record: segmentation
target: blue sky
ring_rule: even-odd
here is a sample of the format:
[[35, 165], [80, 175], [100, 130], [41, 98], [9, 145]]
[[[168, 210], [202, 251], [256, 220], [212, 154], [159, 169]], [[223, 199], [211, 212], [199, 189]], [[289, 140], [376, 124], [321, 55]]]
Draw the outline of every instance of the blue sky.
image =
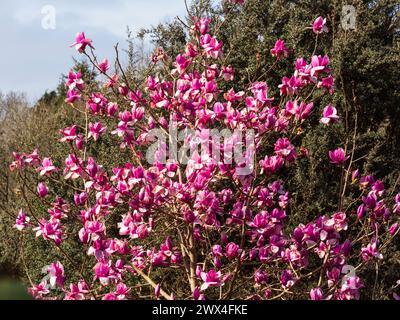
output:
[[[160, 22], [171, 21], [178, 15], [182, 17], [185, 13], [184, 0], [68, 0], [3, 0], [1, 4], [0, 19], [0, 32], [2, 43], [0, 54], [0, 91], [7, 92], [12, 90], [26, 92], [31, 103], [39, 98], [45, 91], [55, 89], [62, 73], [66, 74], [73, 64], [72, 56], [80, 56], [68, 46], [73, 42], [75, 34], [79, 31], [84, 31], [87, 37], [93, 40], [99, 58], [114, 58], [113, 45], [119, 42], [121, 46], [125, 46], [126, 32], [126, 26], [130, 27], [132, 31], [137, 31], [141, 28], [155, 25]], [[42, 24], [45, 14], [41, 12], [45, 6], [52, 6], [55, 10], [55, 29], [43, 29]]]

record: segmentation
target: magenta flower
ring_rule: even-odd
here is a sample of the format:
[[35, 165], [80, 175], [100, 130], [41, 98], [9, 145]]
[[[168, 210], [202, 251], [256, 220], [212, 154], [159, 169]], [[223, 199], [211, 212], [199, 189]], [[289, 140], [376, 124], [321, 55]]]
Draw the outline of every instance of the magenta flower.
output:
[[389, 231], [390, 235], [393, 236], [398, 232], [400, 225], [399, 227], [399, 223], [394, 223], [394, 224], [390, 226]]
[[49, 190], [48, 189], [45, 183], [41, 182], [40, 182], [37, 187], [37, 192], [39, 196], [39, 197], [43, 198], [47, 196]]
[[310, 296], [311, 300], [322, 300], [323, 298], [323, 292], [321, 288], [312, 288], [310, 292]]
[[313, 22], [312, 27], [314, 33], [319, 34], [324, 32], [328, 32], [328, 29], [326, 25], [326, 19], [320, 16]]
[[201, 18], [199, 22], [199, 30], [202, 35], [203, 35], [209, 32], [209, 26], [210, 22], [211, 22], [209, 18]]
[[73, 104], [76, 101], [80, 99], [81, 97], [75, 90], [71, 89], [67, 91], [67, 98], [64, 100], [68, 103], [69, 103]]
[[261, 270], [257, 270], [254, 277], [255, 281], [258, 286], [266, 284], [269, 282], [269, 277], [267, 273]]
[[348, 155], [347, 158], [345, 152], [342, 148], [338, 148], [338, 149], [331, 151], [329, 151], [329, 157], [332, 163], [340, 166], [341, 165], [350, 157]]
[[61, 227], [60, 222], [56, 220], [54, 221], [47, 221], [43, 219], [40, 222], [39, 226], [33, 229], [33, 231], [36, 231], [36, 237], [42, 236], [45, 240], [50, 240], [54, 241], [55, 245], [58, 246], [61, 244], [62, 240], [62, 231]]
[[377, 251], [377, 243], [378, 242], [374, 241], [370, 243], [365, 247], [361, 248], [361, 252], [362, 258], [366, 261], [370, 260], [371, 258], [382, 259], [383, 259], [383, 255]]
[[60, 139], [60, 142], [74, 141], [77, 138], [76, 129], [77, 128], [76, 125], [72, 125], [74, 126], [68, 127], [59, 131], [62, 136], [63, 134], [63, 138]]
[[216, 271], [212, 269], [207, 273], [203, 271], [200, 276], [201, 278], [204, 282], [201, 287], [202, 292], [203, 291], [210, 287], [218, 287], [222, 285], [221, 278], [221, 271], [216, 272]]
[[82, 77], [81, 72], [75, 72], [71, 70], [68, 75], [68, 80], [66, 84], [67, 87], [71, 90], [75, 90], [82, 91], [84, 88], [85, 87], [83, 79], [80, 77]]
[[291, 270], [287, 269], [282, 272], [280, 280], [283, 288], [289, 288], [293, 286], [295, 284], [296, 280], [293, 276], [293, 274]]
[[338, 121], [339, 117], [337, 114], [337, 109], [330, 104], [326, 106], [323, 111], [323, 116], [320, 121], [322, 123], [326, 125]]
[[283, 55], [283, 57], [287, 57], [289, 53], [289, 51], [285, 46], [284, 40], [278, 39], [275, 44], [274, 48], [271, 49], [271, 55], [277, 57], [279, 60]]
[[222, 55], [222, 42], [218, 42], [218, 40], [214, 37], [208, 34], [206, 34], [201, 37], [200, 44], [205, 51], [207, 56], [208, 57], [216, 59]]
[[273, 174], [279, 170], [284, 164], [284, 160], [281, 156], [278, 155], [274, 156], [266, 156], [263, 161], [262, 159], [259, 163], [262, 169], [261, 172], [261, 175], [265, 169], [266, 174]]
[[183, 55], [178, 55], [174, 63], [175, 68], [172, 72], [172, 74], [176, 73], [183, 74], [186, 70], [187, 67], [191, 64], [191, 60], [187, 59], [188, 58]]
[[99, 122], [93, 124], [91, 123], [89, 123], [89, 133], [88, 138], [93, 137], [93, 138], [96, 142], [100, 137], [100, 136], [104, 134], [106, 130], [106, 127], [103, 127], [101, 123]]
[[400, 214], [400, 193], [396, 195], [394, 199], [395, 200], [395, 204], [393, 208], [393, 212], [399, 214]]
[[17, 230], [21, 231], [23, 230], [28, 226], [30, 219], [26, 214], [26, 213], [21, 210], [23, 209], [21, 209], [18, 214], [17, 219], [16, 217], [16, 222], [14, 226]]
[[110, 68], [109, 63], [107, 59], [104, 59], [98, 66], [101, 72], [105, 74], [109, 69]]
[[299, 105], [296, 100], [295, 105], [296, 105], [296, 109], [295, 112], [297, 120], [304, 120], [308, 118], [311, 114], [314, 105], [312, 102], [308, 104], [301, 102]]
[[228, 243], [225, 249], [226, 253], [226, 257], [229, 259], [231, 259], [235, 258], [240, 254], [240, 250], [239, 245], [236, 244], [232, 242], [230, 243]]
[[92, 45], [92, 40], [90, 39], [86, 39], [85, 34], [84, 32], [80, 32], [76, 34], [75, 41], [70, 47], [75, 47], [75, 48], [79, 53], [83, 53], [88, 45], [90, 47], [93, 49], [95, 48]]
[[231, 65], [227, 67], [223, 67], [221, 73], [225, 81], [233, 81], [234, 79], [234, 71]]
[[331, 95], [334, 93], [334, 79], [330, 74], [329, 76], [321, 79], [322, 80], [318, 82], [317, 85], [318, 88], [323, 88], [327, 90]]
[[43, 298], [43, 295], [46, 295], [50, 293], [50, 290], [48, 290], [48, 286], [47, 281], [42, 281], [41, 283], [32, 287], [28, 289], [28, 292], [33, 298], [38, 299]]
[[275, 150], [276, 154], [282, 157], [286, 160], [290, 162], [296, 159], [297, 155], [294, 145], [292, 145], [289, 139], [285, 138], [280, 138], [276, 141], [275, 146]]
[[48, 269], [48, 270], [50, 277], [50, 283], [52, 287], [57, 286], [61, 288], [65, 287], [64, 286], [64, 269], [63, 265], [59, 262], [55, 262], [57, 263], [52, 263]]
[[46, 175], [48, 176], [52, 174], [53, 173], [58, 171], [57, 167], [54, 166], [51, 159], [49, 158], [44, 158], [42, 162], [42, 165], [36, 170], [40, 171], [40, 174], [41, 176]]

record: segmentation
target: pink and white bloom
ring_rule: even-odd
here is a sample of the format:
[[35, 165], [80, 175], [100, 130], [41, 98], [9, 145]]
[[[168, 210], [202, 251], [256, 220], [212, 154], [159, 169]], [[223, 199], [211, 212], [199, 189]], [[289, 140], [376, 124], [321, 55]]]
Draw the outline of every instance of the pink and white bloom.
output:
[[71, 70], [68, 75], [68, 80], [66, 84], [67, 87], [71, 90], [76, 90], [81, 91], [83, 90], [85, 86], [84, 81], [83, 81], [81, 72], [75, 72], [72, 70]]
[[58, 168], [53, 165], [51, 158], [47, 158], [47, 157], [43, 159], [42, 164], [37, 170], [40, 171], [40, 175], [42, 176], [46, 175], [48, 176], [52, 174], [53, 173], [58, 171]]
[[48, 188], [45, 183], [41, 182], [40, 182], [37, 187], [37, 192], [39, 196], [40, 197], [42, 198], [46, 197], [49, 191]]
[[321, 16], [320, 16], [313, 22], [312, 26], [313, 32], [317, 34], [320, 34], [324, 32], [328, 32], [328, 28], [326, 24], [326, 18], [324, 18]]
[[28, 226], [30, 219], [22, 209], [21, 209], [18, 214], [17, 219], [16, 217], [16, 222], [14, 226], [17, 230], [21, 231], [23, 230]]
[[76, 127], [77, 129], [76, 125], [72, 125], [74, 126], [68, 127], [59, 131], [62, 136], [63, 134], [63, 138], [60, 139], [60, 142], [66, 142], [73, 141], [77, 138]]
[[203, 291], [210, 287], [218, 287], [222, 285], [221, 276], [222, 276], [221, 271], [216, 272], [216, 271], [212, 269], [208, 272], [207, 273], [203, 271], [201, 272], [200, 276], [201, 278], [204, 282], [201, 287], [201, 291]]
[[67, 91], [67, 96], [65, 100], [68, 103], [73, 104], [73, 103], [81, 98], [81, 95], [78, 94], [76, 90], [71, 89]]
[[326, 125], [336, 122], [339, 120], [339, 116], [337, 115], [337, 111], [335, 107], [330, 104], [326, 106], [323, 111], [323, 116], [320, 121], [322, 123]]
[[100, 137], [100, 136], [104, 134], [107, 128], [102, 126], [103, 125], [99, 122], [95, 123], [89, 123], [89, 133], [88, 138], [94, 137], [93, 138], [96, 142]]
[[370, 243], [365, 247], [361, 248], [361, 252], [362, 258], [366, 261], [370, 260], [371, 258], [375, 258], [380, 260], [383, 259], [383, 255], [382, 254], [378, 252], [377, 246], [377, 242], [375, 241], [374, 241]]
[[87, 46], [91, 47], [93, 50], [94, 48], [92, 44], [92, 40], [85, 37], [85, 33], [84, 32], [80, 32], [76, 34], [75, 41], [70, 47], [75, 47], [75, 48], [79, 53], [83, 53], [85, 50]]
[[289, 53], [288, 47], [287, 49], [285, 46], [285, 44], [283, 40], [282, 39], [278, 39], [275, 44], [274, 48], [271, 49], [271, 55], [277, 57], [279, 60], [283, 55], [283, 57], [287, 57]]
[[312, 300], [322, 300], [323, 298], [323, 293], [322, 289], [318, 287], [319, 288], [315, 288], [311, 289], [310, 294], [311, 301]]
[[350, 156], [346, 156], [344, 149], [340, 148], [337, 149], [332, 151], [329, 151], [329, 157], [331, 161], [331, 163], [338, 165], [342, 165], [349, 157]]
[[42, 219], [39, 224], [40, 225], [32, 230], [37, 232], [36, 233], [36, 237], [42, 236], [46, 240], [50, 240], [54, 241], [55, 245], [58, 246], [61, 244], [62, 240], [62, 234], [63, 236], [61, 225], [59, 221], [57, 220], [53, 220], [47, 221], [43, 219]]
[[44, 297], [42, 296], [49, 294], [50, 292], [49, 288], [48, 290], [48, 285], [46, 281], [42, 281], [41, 283], [32, 287], [28, 289], [28, 292], [32, 297], [36, 299], [40, 299]]
[[105, 74], [109, 69], [110, 68], [109, 63], [107, 59], [104, 59], [98, 66], [101, 72]]
[[58, 261], [56, 262], [51, 264], [48, 269], [49, 274], [50, 278], [50, 283], [53, 287], [57, 286], [61, 288], [63, 288], [65, 279], [64, 276], [64, 268], [62, 264]]

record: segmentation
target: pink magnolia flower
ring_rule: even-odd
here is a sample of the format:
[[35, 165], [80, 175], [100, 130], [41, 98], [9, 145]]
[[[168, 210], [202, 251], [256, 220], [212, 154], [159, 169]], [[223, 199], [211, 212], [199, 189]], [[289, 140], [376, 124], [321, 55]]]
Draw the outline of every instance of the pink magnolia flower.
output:
[[283, 55], [283, 57], [287, 57], [289, 53], [289, 51], [285, 46], [284, 40], [278, 39], [275, 44], [274, 48], [271, 49], [271, 55], [277, 57], [279, 60]]
[[297, 154], [294, 145], [292, 145], [289, 139], [285, 138], [279, 138], [275, 144], [275, 151], [277, 155], [279, 155], [288, 161], [294, 161], [297, 156]]
[[218, 40], [214, 37], [208, 34], [206, 34], [201, 37], [200, 43], [202, 47], [205, 51], [207, 56], [208, 57], [216, 59], [222, 55], [222, 42], [218, 42]]
[[77, 137], [76, 141], [75, 139], [75, 145], [78, 150], [82, 150], [84, 145], [84, 139], [82, 134], [80, 134]]
[[395, 236], [398, 231], [399, 231], [400, 227], [399, 223], [394, 223], [394, 224], [390, 226], [389, 231], [389, 232], [391, 236]]
[[199, 30], [202, 35], [208, 33], [209, 29], [209, 25], [211, 21], [209, 18], [201, 18], [199, 22]]
[[55, 245], [58, 246], [61, 244], [62, 240], [62, 232], [61, 225], [58, 220], [51, 221], [47, 221], [43, 219], [40, 222], [39, 226], [33, 229], [33, 231], [36, 231], [36, 237], [42, 236], [46, 240], [50, 240], [54, 241]]
[[95, 48], [92, 45], [92, 40], [85, 37], [85, 33], [84, 32], [80, 32], [76, 34], [75, 41], [70, 47], [75, 47], [75, 48], [79, 53], [83, 53], [88, 45], [90, 47], [93, 49]]
[[77, 128], [76, 125], [72, 125], [74, 126], [68, 127], [59, 131], [62, 136], [63, 134], [63, 138], [60, 139], [60, 142], [74, 141], [77, 138], [76, 129]]
[[187, 59], [188, 58], [183, 55], [178, 55], [174, 63], [175, 68], [172, 72], [172, 74], [176, 73], [183, 74], [186, 70], [187, 67], [191, 64], [191, 60]]
[[[318, 76], [321, 72], [330, 72], [330, 69], [327, 67], [330, 61], [329, 57], [327, 55], [323, 56], [320, 55], [316, 56], [316, 55], [312, 57], [311, 62], [311, 67], [310, 74], [313, 78], [314, 77]], [[330, 78], [325, 80], [328, 81], [330, 85], [333, 85], [333, 77]]]
[[223, 77], [225, 81], [233, 81], [234, 79], [234, 71], [232, 67], [233, 66], [227, 66], [222, 68], [221, 74]]
[[328, 29], [326, 25], [326, 18], [319, 16], [313, 23], [312, 28], [314, 33], [319, 34], [324, 32], [328, 32]]
[[383, 255], [377, 251], [377, 243], [378, 242], [374, 241], [370, 243], [365, 247], [361, 248], [361, 252], [362, 258], [366, 261], [370, 260], [371, 258], [382, 259], [383, 259]]
[[131, 290], [131, 289], [127, 287], [124, 283], [119, 283], [117, 286], [115, 293], [116, 295], [116, 299], [119, 300], [126, 300], [127, 296]]
[[226, 257], [229, 259], [231, 259], [235, 258], [239, 255], [241, 250], [240, 251], [239, 245], [236, 244], [232, 242], [228, 243], [225, 249], [226, 253]]
[[105, 74], [109, 69], [110, 68], [109, 63], [107, 59], [104, 59], [98, 66], [101, 72]]
[[40, 174], [41, 176], [46, 175], [50, 175], [53, 173], [58, 171], [57, 167], [54, 166], [52, 162], [51, 158], [44, 158], [42, 162], [42, 165], [36, 170], [40, 171]]
[[44, 294], [45, 295], [46, 295], [50, 293], [50, 290], [48, 290], [48, 285], [46, 281], [42, 281], [41, 283], [32, 287], [28, 289], [28, 292], [33, 298], [38, 299], [42, 298]]
[[264, 271], [260, 270], [257, 270], [254, 276], [255, 281], [258, 286], [266, 284], [269, 282], [269, 278], [268, 274]]
[[338, 165], [342, 165], [349, 157], [348, 155], [347, 158], [345, 152], [342, 148], [338, 148], [338, 149], [331, 151], [329, 151], [329, 157], [331, 161], [331, 163]]
[[43, 198], [47, 196], [49, 190], [48, 189], [48, 188], [45, 183], [41, 182], [40, 182], [37, 187], [37, 192], [39, 196], [39, 197]]
[[203, 271], [200, 275], [201, 278], [204, 282], [201, 287], [201, 291], [203, 291], [210, 287], [218, 287], [222, 285], [221, 278], [221, 271], [216, 272], [216, 271], [212, 269], [208, 272], [207, 273]]
[[83, 79], [80, 77], [82, 77], [81, 72], [75, 72], [71, 70], [68, 75], [68, 80], [66, 84], [66, 85], [70, 90], [74, 90], [77, 89], [78, 91], [82, 91], [84, 88], [85, 87]]
[[21, 231], [23, 230], [28, 226], [30, 219], [22, 209], [21, 209], [18, 214], [17, 219], [16, 217], [16, 222], [14, 226], [17, 230]]
[[103, 125], [99, 122], [95, 123], [89, 123], [89, 133], [88, 138], [93, 137], [93, 138], [96, 142], [100, 137], [100, 136], [104, 134], [107, 128], [102, 126]]
[[292, 287], [295, 284], [296, 280], [293, 275], [292, 271], [288, 269], [287, 269], [282, 272], [280, 280], [283, 288], [288, 288]]
[[314, 105], [312, 102], [308, 104], [301, 102], [299, 105], [296, 100], [295, 105], [296, 103], [295, 115], [296, 113], [296, 118], [300, 120], [304, 120], [308, 118], [310, 115], [312, 111]]
[[397, 214], [400, 214], [400, 193], [396, 195], [394, 199], [395, 200], [395, 204], [393, 208], [393, 212]]
[[338, 299], [343, 300], [350, 300], [354, 299], [358, 300], [359, 298], [359, 289], [363, 287], [364, 286], [361, 280], [358, 276], [352, 276], [350, 277], [346, 277], [343, 282], [339, 292]]
[[317, 87], [319, 88], [323, 88], [327, 90], [331, 95], [334, 93], [334, 79], [330, 74], [329, 76], [321, 79], [322, 80], [318, 82]]
[[78, 285], [74, 284], [75, 283], [70, 284], [70, 291], [65, 293], [65, 300], [84, 300], [86, 299], [86, 295], [89, 291], [87, 284], [82, 280], [81, 279], [78, 283]]
[[66, 97], [65, 102], [72, 104], [76, 101], [80, 99], [81, 97], [75, 90], [71, 89], [67, 91], [67, 99]]
[[282, 80], [282, 84], [279, 85], [280, 90], [280, 94], [282, 95], [286, 95], [291, 96], [297, 93], [299, 89], [303, 86], [303, 83], [301, 79], [295, 76], [293, 76], [289, 78], [287, 77], [283, 77]]
[[363, 219], [366, 213], [365, 205], [363, 204], [361, 204], [357, 209], [357, 215], [358, 219], [361, 219], [359, 220]]
[[310, 292], [310, 296], [311, 300], [322, 300], [323, 298], [323, 292], [321, 288], [312, 288]]
[[320, 121], [322, 123], [326, 125], [338, 121], [339, 117], [337, 114], [337, 111], [335, 107], [330, 104], [326, 106], [323, 111], [323, 116]]
[[161, 287], [160, 283], [159, 285], [158, 283], [155, 288], [154, 294], [155, 292], [155, 297], [158, 299], [160, 295]]
[[58, 261], [56, 262], [51, 264], [48, 270], [50, 277], [50, 283], [52, 287], [57, 286], [61, 288], [63, 288], [65, 279], [64, 276], [64, 269], [63, 265], [59, 262]]
[[94, 268], [95, 272], [95, 279], [98, 279], [103, 286], [108, 286], [110, 282], [116, 279], [116, 277], [113, 270], [111, 265], [111, 261], [107, 263], [101, 262], [97, 263]]
[[273, 174], [279, 170], [284, 164], [284, 160], [281, 156], [277, 155], [274, 156], [267, 156], [263, 159], [265, 160], [260, 160], [259, 164], [262, 169], [261, 174], [265, 171], [268, 174]]

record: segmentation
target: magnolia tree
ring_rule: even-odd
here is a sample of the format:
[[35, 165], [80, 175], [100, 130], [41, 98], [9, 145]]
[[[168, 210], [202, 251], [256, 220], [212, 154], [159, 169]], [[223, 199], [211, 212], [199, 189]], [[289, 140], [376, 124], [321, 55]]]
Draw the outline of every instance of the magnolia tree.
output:
[[[315, 98], [334, 93], [334, 78], [329, 68], [329, 56], [314, 55], [296, 60], [293, 74], [283, 78], [279, 87], [280, 97], [270, 97], [267, 82], [268, 73], [250, 82], [247, 87], [223, 91], [235, 77], [233, 67], [224, 64], [223, 45], [218, 39], [218, 22], [210, 28], [210, 19], [191, 17], [190, 39], [183, 51], [172, 63], [160, 48], [151, 58], [150, 74], [142, 83], [131, 83], [125, 74], [117, 55], [114, 73], [107, 60], [99, 62], [90, 39], [82, 32], [77, 35], [73, 47], [88, 59], [100, 75], [105, 86], [96, 89], [84, 82], [80, 73], [71, 71], [68, 76], [66, 101], [84, 120], [85, 126], [74, 125], [60, 130], [60, 143], [70, 145], [64, 164], [54, 164], [50, 156], [42, 157], [36, 150], [31, 154], [15, 153], [11, 168], [26, 187], [22, 190], [27, 206], [19, 211], [15, 226], [20, 231], [34, 233], [59, 249], [59, 261], [49, 261], [44, 279], [35, 279], [29, 292], [38, 299], [172, 299], [359, 299], [364, 283], [359, 276], [363, 269], [378, 262], [399, 232], [400, 194], [395, 197], [386, 194], [384, 184], [370, 175], [363, 176], [354, 166], [353, 151], [343, 145], [332, 151], [322, 161], [331, 162], [333, 170], [341, 173], [340, 198], [337, 212], [325, 212], [315, 219], [293, 227], [288, 224], [290, 213], [290, 195], [285, 189], [285, 172], [296, 166], [297, 159], [309, 157], [307, 150], [296, 146], [296, 140], [312, 113], [322, 113], [319, 125], [328, 128], [341, 120], [334, 105], [320, 106]], [[109, 134], [133, 160], [124, 164], [105, 168], [91, 153]], [[274, 67], [291, 53], [280, 38], [271, 51]], [[70, 241], [78, 241], [86, 260], [80, 265], [64, 247]], [[56, 181], [72, 190], [73, 199], [57, 196], [57, 189], [49, 190], [50, 181]], [[318, 17], [310, 28], [317, 39], [320, 34], [328, 31], [325, 18]], [[44, 212], [34, 212], [26, 193], [37, 196], [48, 210]], [[352, 202], [347, 207], [343, 202], [350, 186], [359, 186]], [[39, 176], [38, 186], [30, 186], [25, 175], [29, 170]], [[67, 232], [66, 222], [74, 224], [79, 232]], [[390, 297], [397, 297], [395, 283]], [[70, 269], [63, 270], [67, 261]], [[243, 1], [233, 1], [240, 6]]]

